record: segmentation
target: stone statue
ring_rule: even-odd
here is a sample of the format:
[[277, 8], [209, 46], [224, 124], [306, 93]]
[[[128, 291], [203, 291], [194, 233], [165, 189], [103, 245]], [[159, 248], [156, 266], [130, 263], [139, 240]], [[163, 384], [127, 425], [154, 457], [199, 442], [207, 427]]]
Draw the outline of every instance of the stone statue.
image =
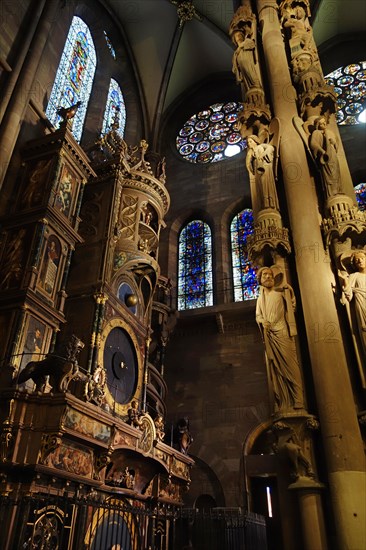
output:
[[247, 138], [248, 150], [246, 160], [247, 169], [255, 177], [256, 188], [260, 198], [260, 209], [272, 208], [279, 210], [279, 204], [277, 195], [274, 171], [275, 150], [274, 146], [268, 143], [260, 143], [258, 136], [252, 135]]
[[311, 26], [307, 17], [307, 14], [302, 6], [296, 6], [296, 7], [286, 10], [283, 17], [282, 22], [284, 28], [288, 28], [291, 33], [291, 39], [297, 39], [304, 50], [309, 50], [311, 46], [312, 38], [313, 38]]
[[329, 198], [335, 195], [343, 192], [341, 183], [340, 168], [337, 154], [338, 148], [338, 142], [336, 137], [332, 131], [327, 128], [325, 117], [319, 116], [314, 121], [314, 129], [311, 134], [309, 140], [310, 149], [314, 157], [316, 163], [320, 170], [323, 182], [325, 197]]
[[315, 475], [311, 463], [305, 455], [301, 446], [298, 438], [294, 430], [282, 422], [278, 422], [274, 426], [277, 433], [278, 442], [273, 447], [276, 453], [290, 464], [290, 477], [295, 481], [302, 477], [314, 479]]
[[350, 274], [346, 272], [341, 272], [340, 277], [343, 284], [343, 303], [346, 299], [354, 309], [354, 316], [351, 315], [351, 320], [353, 316], [357, 325], [356, 327], [352, 327], [354, 332], [358, 333], [362, 349], [360, 350], [363, 354], [366, 362], [366, 251], [362, 250], [354, 252], [351, 257], [351, 265], [355, 271]]
[[250, 22], [245, 22], [240, 30], [236, 30], [233, 32], [232, 39], [236, 47], [233, 57], [232, 73], [233, 71], [237, 82], [242, 84], [244, 93], [253, 88], [262, 88], [258, 62], [256, 52], [256, 46], [251, 27]]
[[275, 409], [279, 411], [287, 411], [304, 408], [303, 389], [295, 342], [296, 329], [294, 316], [295, 304], [293, 289], [288, 285], [281, 287], [275, 287], [275, 280], [273, 268], [263, 267], [257, 273], [258, 282], [261, 286], [256, 309], [256, 320], [260, 328], [264, 341], [269, 371], [271, 377], [275, 401]]

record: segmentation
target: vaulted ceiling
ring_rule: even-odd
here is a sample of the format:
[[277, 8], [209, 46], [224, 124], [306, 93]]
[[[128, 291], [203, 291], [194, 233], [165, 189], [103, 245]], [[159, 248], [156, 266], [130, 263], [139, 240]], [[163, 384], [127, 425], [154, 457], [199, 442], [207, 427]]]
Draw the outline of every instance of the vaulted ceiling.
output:
[[[195, 85], [213, 75], [231, 71], [233, 47], [228, 35], [228, 29], [233, 15], [240, 4], [240, 0], [195, 0], [191, 1], [177, 0], [101, 0], [104, 5], [116, 21], [130, 48], [140, 80], [143, 95], [146, 105], [147, 121], [150, 131], [158, 126], [162, 115], [175, 101]], [[320, 48], [325, 44], [331, 44], [336, 36], [361, 33], [366, 30], [366, 0], [311, 0], [313, 30], [316, 43]], [[190, 20], [183, 21], [178, 12], [183, 3], [193, 5], [194, 13]], [[358, 52], [354, 53], [356, 61]]]

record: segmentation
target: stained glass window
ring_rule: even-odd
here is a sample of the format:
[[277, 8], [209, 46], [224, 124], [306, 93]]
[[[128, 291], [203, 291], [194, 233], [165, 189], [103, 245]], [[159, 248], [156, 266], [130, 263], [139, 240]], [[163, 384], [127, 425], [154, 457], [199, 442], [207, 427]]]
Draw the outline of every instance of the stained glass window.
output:
[[258, 286], [256, 278], [256, 270], [249, 262], [247, 250], [247, 238], [253, 231], [253, 213], [251, 209], [245, 209], [235, 216], [230, 225], [232, 257], [233, 278], [234, 302], [240, 301], [254, 299], [258, 296]]
[[177, 149], [184, 159], [193, 163], [207, 163], [220, 161], [233, 156], [241, 152], [246, 146], [246, 141], [242, 139], [237, 127], [237, 122], [239, 113], [243, 108], [241, 104], [234, 102], [227, 103], [219, 103], [212, 105], [206, 109], [190, 117], [181, 129], [176, 140], [176, 145]]
[[57, 110], [61, 107], [67, 108], [75, 104], [80, 100], [81, 103], [73, 119], [72, 132], [76, 140], [80, 141], [88, 103], [96, 67], [96, 54], [92, 38], [88, 27], [80, 18], [75, 16], [72, 21], [61, 58], [47, 108], [46, 112], [46, 116], [55, 127], [58, 127], [61, 117], [57, 114]]
[[361, 183], [357, 185], [356, 184], [355, 189], [356, 197], [360, 211], [366, 211], [366, 183]]
[[343, 125], [352, 125], [366, 122], [366, 61], [346, 65], [339, 68], [325, 76], [325, 81], [329, 84], [333, 84], [337, 99], [337, 112], [336, 116], [338, 124]]
[[123, 96], [120, 87], [117, 82], [113, 79], [111, 79], [108, 93], [108, 97], [105, 110], [103, 123], [102, 134], [106, 133], [111, 129], [112, 125], [116, 120], [116, 114], [119, 124], [118, 129], [118, 133], [123, 137], [125, 127], [126, 119], [126, 111]]
[[108, 36], [106, 32], [107, 31], [103, 31], [108, 48], [114, 60], [115, 58], [116, 60], [116, 53], [111, 41]]
[[200, 220], [194, 220], [187, 224], [180, 233], [179, 242], [178, 292], [178, 310], [191, 309], [213, 305], [212, 261], [212, 254], [211, 231], [208, 225]]

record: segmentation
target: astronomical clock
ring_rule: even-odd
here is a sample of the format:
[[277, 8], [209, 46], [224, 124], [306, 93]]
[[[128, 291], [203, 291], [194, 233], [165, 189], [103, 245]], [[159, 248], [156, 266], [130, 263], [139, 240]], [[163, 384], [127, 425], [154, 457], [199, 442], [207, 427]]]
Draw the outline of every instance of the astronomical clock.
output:
[[[0, 305], [0, 324], [6, 331], [9, 348], [9, 369], [2, 369], [1, 418], [1, 471], [4, 475], [3, 494], [16, 494], [19, 504], [26, 500], [12, 516], [14, 526], [9, 547], [29, 548], [46, 539], [53, 548], [107, 548], [123, 544], [125, 548], [157, 547], [156, 536], [167, 538], [189, 485], [193, 460], [185, 453], [164, 441], [165, 394], [166, 388], [163, 378], [163, 359], [170, 328], [170, 307], [158, 297], [167, 295], [169, 284], [160, 274], [158, 259], [159, 237], [169, 205], [169, 196], [165, 186], [164, 160], [149, 154], [146, 141], [130, 148], [113, 129], [85, 153], [74, 140], [66, 124], [49, 137], [29, 145], [14, 213], [4, 219], [0, 269], [10, 274], [2, 281], [3, 299]], [[18, 474], [27, 477], [24, 495], [16, 480]], [[9, 317], [10, 305], [19, 304], [17, 316]], [[157, 510], [161, 519], [158, 536], [154, 521]], [[34, 183], [35, 178], [43, 182], [43, 194]], [[30, 510], [26, 523], [21, 511], [25, 509]], [[9, 256], [13, 259], [11, 271], [6, 267]]]

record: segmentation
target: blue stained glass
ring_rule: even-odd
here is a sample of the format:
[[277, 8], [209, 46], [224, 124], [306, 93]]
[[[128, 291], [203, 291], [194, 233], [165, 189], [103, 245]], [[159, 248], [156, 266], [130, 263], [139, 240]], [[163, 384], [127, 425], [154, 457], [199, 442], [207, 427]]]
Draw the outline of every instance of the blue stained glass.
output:
[[366, 87], [364, 81], [366, 77], [366, 62], [355, 63], [342, 67], [340, 67], [325, 77], [325, 81], [329, 84], [335, 86], [334, 90], [337, 96], [337, 114], [336, 112], [337, 123], [343, 125], [352, 125], [366, 122]]
[[76, 140], [80, 141], [89, 100], [96, 67], [96, 54], [91, 34], [88, 27], [80, 18], [75, 16], [72, 21], [58, 68], [46, 112], [46, 116], [55, 127], [58, 127], [62, 118], [57, 114], [57, 110], [61, 107], [68, 108], [80, 100], [81, 104], [72, 120], [72, 132]]
[[126, 112], [125, 105], [121, 89], [117, 82], [113, 79], [111, 79], [109, 88], [107, 101], [104, 115], [102, 131], [102, 135], [106, 134], [112, 127], [112, 125], [117, 119], [119, 123], [118, 126], [118, 132], [123, 138], [126, 121]]
[[186, 225], [180, 233], [179, 242], [178, 288], [178, 310], [191, 309], [213, 305], [212, 266], [212, 254], [211, 231], [208, 225], [202, 221], [198, 220], [194, 220]]
[[111, 41], [108, 36], [106, 32], [107, 31], [103, 31], [107, 45], [111, 54], [114, 60], [115, 58], [116, 60], [116, 53]]
[[249, 261], [247, 250], [247, 239], [249, 235], [253, 233], [253, 214], [251, 209], [245, 209], [235, 216], [230, 225], [232, 257], [233, 278], [234, 302], [255, 299], [258, 295], [258, 286], [256, 276], [256, 270]]
[[357, 185], [356, 185], [354, 189], [355, 189], [356, 197], [360, 211], [366, 211], [366, 183], [361, 183]]
[[[246, 141], [242, 139], [237, 125], [238, 115], [243, 108], [242, 104], [234, 102], [224, 104], [219, 103], [212, 105], [208, 109], [201, 111], [196, 114], [191, 116], [181, 129], [176, 139], [176, 145], [179, 152], [186, 160], [196, 163], [204, 163], [217, 162], [231, 157], [241, 152], [246, 146]], [[231, 147], [234, 143], [238, 146], [234, 149]], [[207, 150], [210, 148], [214, 155]]]

